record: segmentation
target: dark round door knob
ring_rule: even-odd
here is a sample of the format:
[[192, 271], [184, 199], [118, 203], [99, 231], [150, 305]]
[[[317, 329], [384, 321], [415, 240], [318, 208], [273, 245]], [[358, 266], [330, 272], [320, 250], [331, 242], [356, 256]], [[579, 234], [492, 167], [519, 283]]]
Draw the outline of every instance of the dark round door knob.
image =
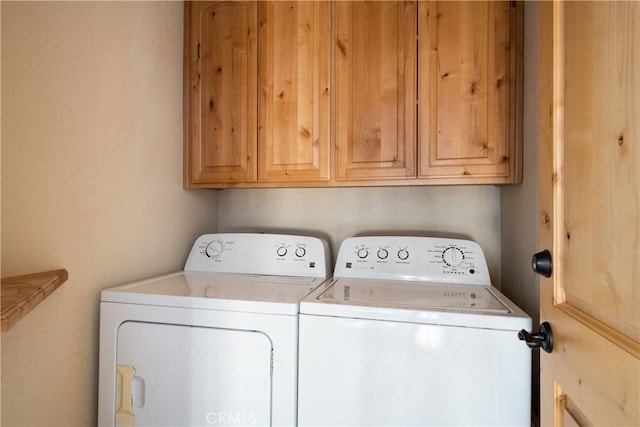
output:
[[548, 278], [552, 275], [553, 265], [551, 253], [547, 250], [544, 250], [533, 255], [532, 260], [532, 268], [534, 272]]

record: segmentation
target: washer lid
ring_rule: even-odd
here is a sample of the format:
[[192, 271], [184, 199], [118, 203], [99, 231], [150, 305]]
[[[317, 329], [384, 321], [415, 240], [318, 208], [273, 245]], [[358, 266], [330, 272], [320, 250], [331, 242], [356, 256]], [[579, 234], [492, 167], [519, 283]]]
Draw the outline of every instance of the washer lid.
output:
[[370, 281], [366, 282], [346, 279], [337, 279], [318, 299], [322, 301], [341, 303], [425, 309], [425, 308], [454, 309], [461, 311], [470, 310], [495, 313], [509, 313], [510, 309], [500, 301], [485, 287], [462, 285], [439, 285], [402, 281]]
[[338, 278], [315, 291], [301, 303], [300, 313], [342, 317], [462, 326], [501, 329], [521, 329], [529, 326], [531, 321], [529, 317], [494, 288], [489, 286], [440, 284], [421, 282], [374, 280], [368, 279]]
[[299, 302], [327, 279], [321, 278], [282, 276], [254, 275], [183, 271], [101, 291], [102, 302], [111, 302], [158, 306], [243, 312], [294, 315], [298, 314]]

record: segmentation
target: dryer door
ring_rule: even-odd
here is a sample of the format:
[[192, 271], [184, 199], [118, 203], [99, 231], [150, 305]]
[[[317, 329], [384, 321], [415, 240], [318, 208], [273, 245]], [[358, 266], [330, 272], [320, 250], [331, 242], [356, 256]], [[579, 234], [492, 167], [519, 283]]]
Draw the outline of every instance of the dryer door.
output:
[[117, 370], [116, 425], [129, 426], [137, 425], [152, 426], [164, 425], [181, 426], [204, 425], [271, 425], [271, 362], [272, 348], [270, 339], [260, 332], [129, 321], [122, 324], [117, 332]]

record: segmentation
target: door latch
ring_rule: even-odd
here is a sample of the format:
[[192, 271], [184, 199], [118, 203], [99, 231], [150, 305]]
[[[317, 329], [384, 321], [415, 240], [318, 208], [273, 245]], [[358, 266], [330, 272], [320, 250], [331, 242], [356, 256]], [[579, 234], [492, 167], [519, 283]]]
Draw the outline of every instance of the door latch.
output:
[[534, 349], [542, 348], [546, 353], [551, 353], [553, 349], [553, 335], [551, 325], [547, 322], [543, 322], [539, 327], [538, 332], [529, 332], [523, 329], [518, 334], [518, 338], [526, 343], [529, 348]]

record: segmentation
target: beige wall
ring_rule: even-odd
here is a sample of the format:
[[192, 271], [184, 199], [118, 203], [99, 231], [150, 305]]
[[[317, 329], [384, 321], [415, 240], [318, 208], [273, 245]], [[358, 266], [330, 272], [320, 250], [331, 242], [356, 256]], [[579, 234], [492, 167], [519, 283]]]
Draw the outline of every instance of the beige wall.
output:
[[184, 191], [181, 186], [182, 102], [182, 3], [164, 2], [2, 2], [2, 276], [7, 276], [64, 267], [70, 272], [68, 281], [9, 332], [2, 335], [2, 420], [4, 425], [95, 426], [97, 406], [98, 316], [99, 291], [104, 288], [181, 268], [195, 235], [216, 229], [216, 191]]
[[332, 244], [334, 256], [341, 241], [358, 233], [397, 232], [469, 238], [479, 243], [484, 248], [492, 279], [498, 286], [500, 281], [500, 189], [492, 186], [451, 186], [445, 187], [344, 188], [320, 189], [297, 189], [223, 190], [219, 196], [219, 231], [263, 230], [311, 232], [328, 238]]

